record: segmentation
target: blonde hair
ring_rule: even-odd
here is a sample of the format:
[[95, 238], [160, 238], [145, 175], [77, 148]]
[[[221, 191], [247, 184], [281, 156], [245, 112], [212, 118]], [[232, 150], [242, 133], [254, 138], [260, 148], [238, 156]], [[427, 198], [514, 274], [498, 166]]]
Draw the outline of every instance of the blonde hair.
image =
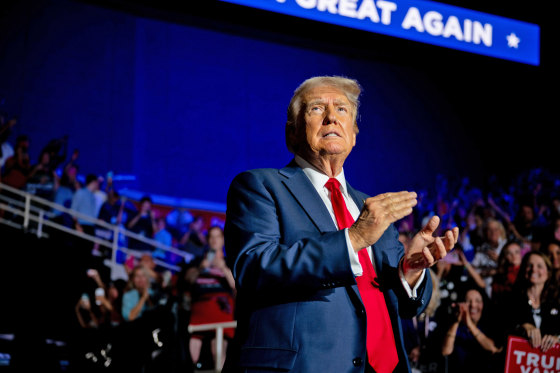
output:
[[435, 313], [441, 302], [440, 285], [439, 277], [436, 274], [431, 268], [427, 268], [430, 272], [432, 284], [432, 296], [425, 311], [426, 314], [431, 317], [435, 315]]
[[353, 117], [355, 132], [358, 133], [357, 119], [359, 104], [359, 96], [361, 92], [361, 88], [359, 84], [356, 80], [340, 76], [318, 76], [307, 79], [297, 87], [290, 101], [287, 112], [287, 120], [285, 128], [285, 138], [288, 149], [291, 153], [296, 153], [298, 145], [298, 139], [295, 139], [291, 136], [297, 131], [299, 126], [302, 122], [302, 118], [306, 104], [303, 99], [304, 95], [310, 90], [316, 87], [323, 86], [333, 87], [343, 92], [352, 105]]

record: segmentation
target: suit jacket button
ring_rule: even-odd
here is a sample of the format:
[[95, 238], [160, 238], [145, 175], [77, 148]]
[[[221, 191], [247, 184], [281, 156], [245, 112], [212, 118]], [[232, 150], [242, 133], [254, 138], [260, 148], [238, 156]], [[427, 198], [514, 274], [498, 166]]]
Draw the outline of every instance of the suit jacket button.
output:
[[357, 367], [362, 365], [363, 363], [363, 362], [362, 358], [361, 358], [358, 357], [354, 358], [352, 362], [354, 366], [356, 366]]

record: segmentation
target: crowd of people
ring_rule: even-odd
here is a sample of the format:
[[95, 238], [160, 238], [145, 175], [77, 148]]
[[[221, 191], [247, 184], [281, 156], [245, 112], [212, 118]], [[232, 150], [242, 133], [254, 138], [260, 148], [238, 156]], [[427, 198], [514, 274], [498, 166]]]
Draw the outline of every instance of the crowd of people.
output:
[[[126, 278], [112, 279], [109, 270], [97, 267], [96, 258], [111, 258], [111, 250], [107, 247], [87, 240], [73, 239], [89, 253], [92, 266], [82, 277], [73, 280], [84, 285], [82, 291], [75, 295], [73, 338], [71, 342], [71, 365], [78, 371], [94, 371], [111, 369], [115, 371], [192, 371], [198, 368], [212, 368], [216, 357], [216, 342], [212, 332], [200, 332], [190, 335], [186, 326], [214, 322], [233, 321], [235, 288], [233, 275], [225, 263], [223, 223], [219, 216], [212, 217], [195, 215], [186, 208], [177, 207], [166, 213], [156, 209], [150, 196], [146, 195], [137, 202], [120, 196], [109, 172], [104, 178], [94, 174], [80, 175], [78, 148], [67, 158], [67, 137], [53, 140], [42, 149], [37, 163], [33, 164], [29, 158], [30, 142], [28, 136], [18, 136], [13, 147], [9, 138], [11, 128], [16, 124], [15, 120], [6, 122], [2, 118], [2, 162], [0, 166], [0, 182], [63, 206], [79, 213], [77, 217], [67, 212], [53, 209], [51, 218], [58, 223], [88, 235], [112, 242], [113, 231], [92, 221], [98, 219], [188, 254], [181, 256], [136, 238], [119, 235], [119, 245], [133, 250], [142, 256], [128, 255], [118, 252], [118, 261], [126, 271]], [[224, 351], [235, 330], [225, 329]], [[180, 269], [172, 271], [167, 267], [156, 264], [156, 259]], [[19, 218], [0, 210], [3, 218]], [[11, 197], [15, 195], [2, 191]]]
[[[441, 217], [441, 231], [459, 226], [460, 236], [456, 248], [444, 259], [431, 268], [433, 293], [430, 304], [420, 316], [401, 321], [412, 370], [422, 372], [503, 371], [508, 336], [516, 335], [527, 339], [531, 346], [546, 351], [560, 343], [560, 175], [537, 168], [522, 172], [506, 180], [490, 179], [485, 186], [474, 186], [468, 179], [454, 180], [438, 175], [434, 190], [418, 191], [418, 203], [412, 214], [396, 223], [400, 240], [404, 246], [433, 214]], [[141, 258], [126, 260], [128, 280], [110, 281], [94, 269], [87, 273], [89, 285], [75, 302], [76, 324], [84, 331], [83, 364], [105, 368], [118, 366], [117, 351], [125, 351], [123, 361], [136, 361], [140, 370], [164, 358], [193, 368], [201, 366], [203, 346], [215, 353], [216, 346], [211, 333], [187, 334], [186, 325], [234, 320], [235, 280], [224, 259], [224, 236], [221, 226], [212, 226], [201, 217], [192, 216], [188, 210], [179, 207], [164, 217], [155, 215], [150, 197], [144, 197], [137, 204], [120, 197], [109, 175], [104, 179], [92, 174], [79, 181], [78, 149], [66, 160], [66, 138], [53, 140], [45, 146], [35, 164], [29, 161], [29, 138], [19, 135], [12, 150], [7, 135], [16, 122], [2, 119], [2, 135], [1, 182], [61, 204], [85, 215], [122, 226], [138, 234], [191, 253], [191, 262], [178, 261], [181, 271], [171, 272], [155, 265], [154, 258], [170, 260], [170, 254], [132, 238], [125, 244], [144, 253]], [[56, 219], [81, 231], [109, 239], [113, 233], [86, 220], [55, 212]], [[107, 255], [103, 248], [93, 245], [92, 255]], [[234, 335], [234, 329], [225, 330], [226, 341]]]
[[[79, 331], [77, 338], [79, 348], [74, 356], [82, 356], [76, 362], [81, 369], [106, 368], [110, 366], [116, 371], [125, 368], [129, 371], [193, 371], [197, 369], [210, 369], [214, 367], [216, 357], [216, 342], [214, 332], [189, 333], [187, 327], [191, 325], [234, 321], [234, 309], [235, 286], [232, 274], [224, 261], [224, 236], [221, 226], [210, 226], [204, 236], [207, 243], [203, 248], [204, 254], [188, 262], [182, 262], [180, 270], [174, 273], [155, 264], [153, 252], [145, 251], [139, 259], [129, 258], [125, 264], [128, 280], [104, 280], [96, 268], [88, 269], [83, 295], [76, 301], [75, 310]], [[222, 349], [226, 350], [227, 340], [233, 337], [234, 329], [226, 329]]]
[[545, 352], [560, 343], [560, 175], [536, 168], [518, 174], [501, 184], [494, 178], [483, 188], [472, 186], [468, 179], [460, 180], [454, 187], [446, 178], [439, 176], [435, 193], [420, 195], [419, 203], [413, 215], [399, 222], [400, 240], [406, 246], [412, 232], [422, 225], [422, 220], [434, 213], [440, 215], [445, 223], [441, 229], [458, 225], [461, 233], [457, 247], [444, 259], [431, 268], [433, 281], [433, 297], [425, 312], [418, 317], [403, 322], [407, 351], [413, 369], [422, 372], [439, 372], [504, 371], [508, 337], [515, 336], [527, 339], [531, 346]]

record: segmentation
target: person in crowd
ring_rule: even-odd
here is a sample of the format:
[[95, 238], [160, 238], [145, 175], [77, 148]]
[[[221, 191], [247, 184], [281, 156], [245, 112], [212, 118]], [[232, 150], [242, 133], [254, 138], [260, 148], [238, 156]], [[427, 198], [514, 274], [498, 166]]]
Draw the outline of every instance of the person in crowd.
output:
[[130, 275], [122, 299], [122, 313], [123, 321], [119, 326], [115, 338], [115, 354], [118, 355], [115, 360], [115, 371], [137, 372], [156, 371], [175, 371], [172, 367], [176, 362], [175, 351], [179, 348], [173, 344], [174, 317], [167, 306], [162, 304], [158, 298], [158, 290], [152, 286], [151, 276], [146, 265], [142, 263], [135, 266]]
[[512, 333], [525, 337], [533, 347], [546, 351], [558, 343], [560, 334], [560, 300], [555, 293], [556, 284], [552, 274], [552, 265], [547, 255], [537, 250], [532, 250], [523, 257], [520, 270], [508, 301], [504, 303], [504, 311], [501, 313], [509, 319], [506, 328], [506, 333]]
[[486, 284], [486, 290], [489, 295], [491, 292], [491, 286], [493, 275], [495, 274], [497, 265], [498, 258], [503, 246], [507, 240], [505, 228], [500, 220], [493, 218], [486, 219], [485, 226], [486, 238], [483, 244], [477, 248], [473, 259], [471, 263], [478, 272]]
[[[81, 188], [81, 186], [77, 178], [78, 171], [77, 166], [73, 166], [64, 168], [63, 172], [60, 178], [59, 185], [54, 195], [53, 202], [67, 208], [71, 208], [71, 205], [74, 193]], [[63, 212], [55, 209], [53, 212], [55, 216], [63, 215]]]
[[14, 188], [23, 190], [27, 182], [28, 176], [31, 171], [31, 167], [29, 155], [29, 141], [28, 137], [24, 135], [20, 135], [16, 139], [14, 154], [5, 161], [2, 176], [2, 182], [5, 184]]
[[97, 317], [92, 307], [92, 303], [89, 294], [84, 291], [75, 306], [75, 312], [76, 318], [81, 328], [87, 329], [92, 328], [96, 328], [100, 325]]
[[17, 119], [13, 118], [7, 121], [5, 116], [2, 112], [0, 115], [0, 176], [6, 160], [14, 155], [14, 149], [8, 140], [11, 134], [13, 127], [17, 124]]
[[462, 249], [461, 245], [457, 244], [453, 251], [448, 254], [445, 258], [437, 263], [436, 270], [436, 274], [439, 280], [441, 304], [444, 308], [449, 307], [454, 303], [458, 302], [461, 294], [468, 289], [475, 287], [484, 289], [486, 284], [482, 278], [466, 257]]
[[152, 298], [154, 292], [151, 286], [150, 276], [144, 265], [137, 265], [130, 274], [129, 279], [122, 300], [122, 316], [125, 321], [131, 321], [141, 317], [146, 310], [156, 306]]
[[124, 286], [121, 281], [113, 282], [112, 280], [109, 284], [105, 284], [100, 275], [98, 270], [91, 268], [87, 272], [87, 276], [93, 280], [95, 284], [94, 296], [95, 298], [95, 304], [98, 310], [97, 314], [98, 326], [108, 328], [119, 326], [123, 319], [121, 313], [122, 301], [122, 291], [124, 290]]
[[[127, 228], [131, 231], [143, 237], [152, 239], [154, 233], [157, 229], [155, 222], [155, 214], [152, 208], [152, 199], [148, 196], [144, 196], [139, 200], [140, 206], [138, 213], [127, 223]], [[154, 249], [153, 245], [139, 240], [131, 238], [129, 241], [130, 248], [142, 251], [153, 251]]]
[[517, 213], [515, 217], [512, 222], [513, 223], [511, 227], [512, 231], [516, 237], [524, 242], [527, 247], [531, 247], [531, 245], [534, 241], [535, 234], [537, 234], [536, 229], [536, 220], [534, 207], [533, 203], [530, 202], [525, 200], [520, 201], [520, 205]]
[[[173, 239], [172, 235], [167, 228], [166, 223], [165, 217], [158, 217], [156, 220], [156, 229], [154, 235], [154, 240], [166, 246], [173, 247]], [[166, 253], [166, 251], [160, 248], [156, 248], [153, 254], [154, 257], [169, 261], [176, 262], [178, 258], [174, 258], [174, 254], [170, 253]]]
[[[124, 203], [121, 203], [120, 195], [116, 190], [110, 189], [107, 194], [107, 199], [100, 207], [98, 215], [98, 219], [112, 225], [121, 225], [124, 211]], [[95, 229], [95, 236], [112, 243], [114, 231], [107, 227], [98, 225]], [[110, 256], [110, 248], [96, 243], [94, 245], [93, 254], [96, 256]]]
[[143, 253], [140, 257], [138, 264], [139, 265], [143, 266], [147, 274], [151, 284], [151, 287], [155, 289], [155, 288], [160, 289], [163, 285], [163, 280], [162, 273], [157, 270], [157, 265], [151, 253]]
[[410, 371], [399, 324], [401, 316], [414, 317], [428, 305], [431, 292], [430, 274], [426, 269], [445, 256], [458, 240], [458, 229], [448, 230], [442, 238], [433, 236], [439, 225], [439, 217], [435, 216], [412, 238], [408, 250], [404, 250], [393, 222], [412, 213], [417, 193], [405, 191], [370, 197], [351, 188], [344, 178], [343, 164], [356, 143], [359, 85], [355, 80], [339, 77], [314, 77], [303, 82], [296, 90], [289, 105], [285, 134], [288, 148], [296, 157], [286, 168], [252, 170], [244, 172], [235, 177], [228, 191], [225, 229], [227, 257], [236, 278], [236, 309], [238, 322], [234, 340], [228, 352], [223, 372], [240, 372], [250, 367], [263, 371], [279, 369], [292, 372], [370, 370], [378, 372]]
[[41, 151], [41, 153], [49, 153], [49, 168], [54, 170], [58, 168], [60, 164], [62, 164], [67, 157], [67, 148], [69, 135], [66, 135], [59, 138], [52, 139], [45, 145]]
[[[70, 208], [73, 196], [76, 191], [82, 188], [82, 185], [78, 179], [79, 165], [76, 163], [79, 153], [76, 149], [70, 159], [62, 168], [59, 184], [54, 197], [54, 202], [68, 208]], [[60, 211], [54, 211], [55, 215], [59, 215]]]
[[33, 165], [27, 179], [26, 188], [27, 191], [39, 197], [45, 198], [50, 201], [54, 200], [54, 196], [59, 185], [59, 178], [50, 159], [51, 155], [48, 151], [43, 150], [40, 155], [37, 164]]
[[492, 285], [492, 301], [494, 304], [503, 301], [504, 297], [508, 295], [512, 290], [520, 268], [522, 257], [521, 252], [522, 248], [521, 247], [522, 243], [515, 239], [507, 242], [502, 249], [498, 258], [496, 272], [493, 276]]
[[[235, 281], [231, 271], [226, 264], [224, 257], [224, 236], [223, 231], [220, 227], [214, 226], [208, 229], [207, 238], [209, 249], [199, 267], [198, 276], [192, 285], [192, 300], [190, 321], [193, 325], [210, 323], [234, 321], [234, 307]], [[203, 339], [209, 333], [196, 333], [191, 336], [189, 346], [192, 359], [196, 364], [199, 360]], [[226, 352], [227, 340], [233, 338], [234, 332], [233, 328], [224, 329], [225, 338], [223, 342], [222, 350]], [[216, 359], [216, 341], [213, 337], [211, 342], [213, 358]], [[224, 361], [220, 361], [218, 366], [223, 367]]]
[[205, 222], [203, 216], [195, 216], [192, 221], [189, 225], [189, 230], [184, 234], [179, 243], [182, 248], [187, 252], [195, 256], [195, 258], [200, 259], [205, 255], [206, 251], [206, 247], [207, 241], [204, 232]]
[[189, 230], [189, 226], [194, 219], [193, 215], [184, 207], [177, 207], [168, 213], [165, 218], [167, 227], [172, 235], [174, 240], [178, 242], [182, 239]]
[[121, 201], [120, 195], [117, 190], [112, 189], [107, 192], [107, 199], [101, 206], [99, 211], [98, 218], [110, 224], [118, 225], [122, 222], [122, 218], [124, 210], [124, 205]]
[[[101, 207], [106, 201], [107, 199], [107, 191], [111, 189], [106, 182], [103, 176], [98, 176], [98, 183], [99, 187], [98, 188], [94, 193], [94, 195], [96, 200], [96, 204], [95, 206], [96, 210], [96, 215], [98, 215]], [[101, 185], [105, 185], [104, 189]]]
[[484, 221], [485, 209], [481, 203], [481, 199], [479, 198], [472, 202], [474, 203], [466, 208], [470, 208], [465, 220], [466, 228], [462, 236], [463, 238], [461, 241], [465, 247], [464, 239], [468, 239], [470, 245], [475, 248], [480, 246], [484, 243], [485, 239], [484, 226]]
[[[85, 182], [85, 186], [76, 191], [73, 196], [71, 205], [71, 209], [85, 216], [93, 219], [97, 219], [96, 207], [95, 192], [99, 187], [98, 177], [93, 174], [87, 174]], [[90, 235], [94, 235], [94, 222], [85, 218], [78, 216], [74, 216], [74, 225], [75, 229]]]
[[502, 350], [497, 346], [492, 336], [491, 324], [485, 318], [488, 305], [487, 297], [483, 289], [476, 287], [466, 291], [462, 301], [453, 305], [452, 310], [454, 318], [448, 327], [446, 328], [447, 332], [443, 337], [442, 350], [442, 355], [448, 357], [448, 372], [495, 372], [495, 363], [492, 362], [492, 356]]
[[558, 240], [554, 240], [549, 242], [544, 245], [545, 249], [545, 253], [548, 255], [551, 262], [552, 268], [555, 273], [558, 273], [560, 270], [560, 241]]

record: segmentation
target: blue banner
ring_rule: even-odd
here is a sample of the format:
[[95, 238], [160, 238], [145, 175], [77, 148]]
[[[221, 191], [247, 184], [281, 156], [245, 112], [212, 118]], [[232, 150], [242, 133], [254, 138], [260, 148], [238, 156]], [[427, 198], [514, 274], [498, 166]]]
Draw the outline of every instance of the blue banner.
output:
[[539, 66], [540, 58], [540, 29], [538, 25], [430, 1], [414, 0], [396, 1], [376, 0], [220, 0], [227, 2], [322, 22], [416, 41], [463, 51]]

